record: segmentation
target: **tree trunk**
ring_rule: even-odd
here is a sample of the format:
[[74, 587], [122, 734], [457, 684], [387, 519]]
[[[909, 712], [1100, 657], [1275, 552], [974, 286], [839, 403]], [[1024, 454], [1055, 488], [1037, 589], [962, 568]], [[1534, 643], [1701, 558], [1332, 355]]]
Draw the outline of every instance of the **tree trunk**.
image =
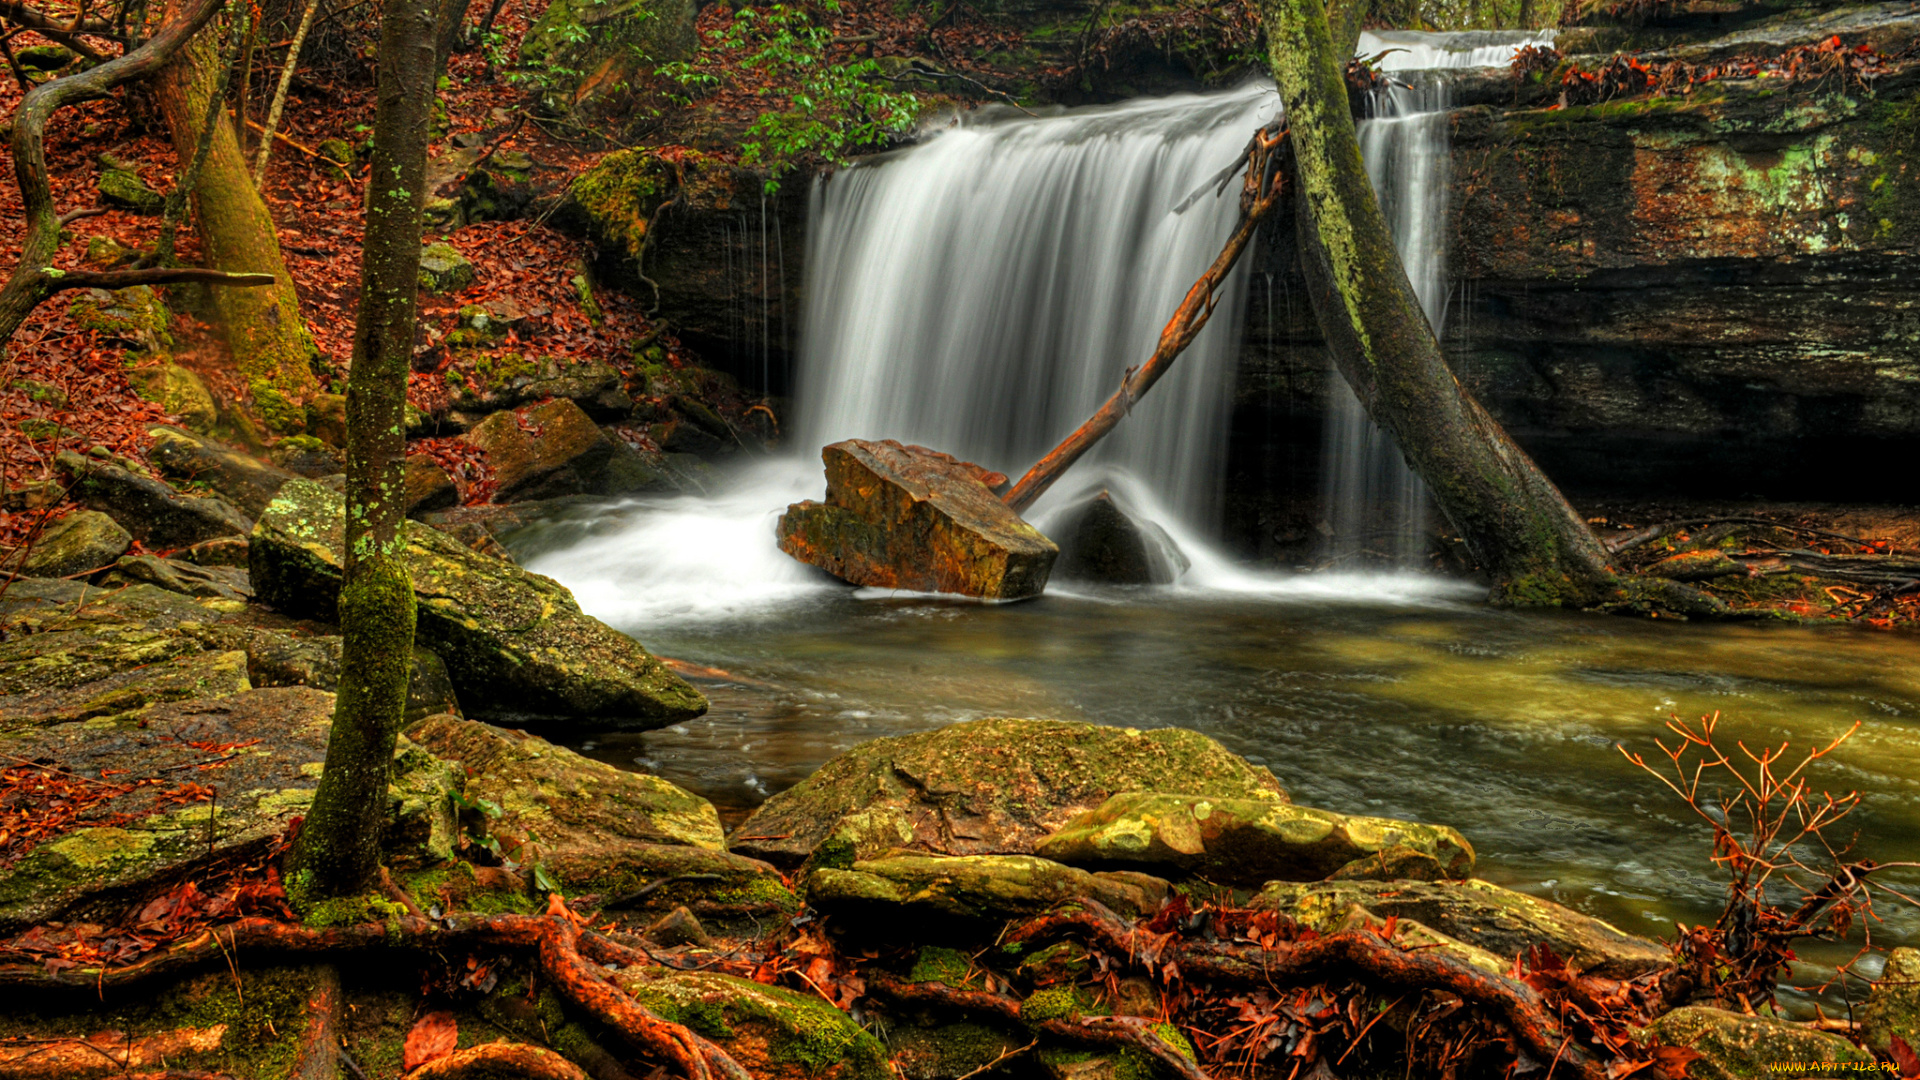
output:
[[1494, 601], [1521, 606], [1588, 606], [1618, 598], [1619, 585], [1600, 544], [1562, 495], [1451, 373], [1406, 276], [1362, 163], [1342, 70], [1345, 57], [1335, 50], [1321, 0], [1261, 0], [1272, 68], [1285, 106], [1295, 154], [1303, 267], [1313, 306], [1336, 364], [1374, 421], [1393, 433], [1415, 471], [1428, 483], [1440, 508], [1492, 580]]
[[362, 269], [362, 292], [347, 399], [347, 487], [346, 558], [339, 613], [344, 640], [342, 675], [322, 779], [301, 833], [297, 885], [306, 897], [361, 891], [378, 871], [392, 755], [404, 712], [416, 613], [410, 578], [403, 563], [405, 391], [415, 327], [428, 130], [437, 74], [435, 0], [383, 0], [378, 58], [377, 102]]
[[[312, 365], [318, 351], [301, 317], [297, 298], [278, 244], [274, 223], [254, 186], [230, 126], [220, 123], [191, 196], [207, 264], [224, 271], [272, 274], [280, 283], [274, 288], [217, 291], [211, 299], [239, 370], [263, 419], [274, 432], [292, 433], [304, 430], [304, 403], [318, 388]], [[155, 80], [157, 100], [168, 125], [179, 161], [186, 163], [195, 157], [219, 70], [220, 48], [211, 34], [190, 44]], [[169, 0], [169, 18], [182, 0]]]

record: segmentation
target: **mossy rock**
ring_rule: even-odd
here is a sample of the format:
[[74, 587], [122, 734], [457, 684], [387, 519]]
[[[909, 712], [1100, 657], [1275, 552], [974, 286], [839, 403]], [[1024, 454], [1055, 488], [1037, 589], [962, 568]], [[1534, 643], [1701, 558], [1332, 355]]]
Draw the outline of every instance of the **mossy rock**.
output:
[[177, 364], [163, 363], [152, 367], [138, 368], [128, 373], [128, 381], [144, 399], [160, 404], [166, 412], [178, 418], [187, 429], [203, 434], [212, 431], [219, 421], [219, 409], [209, 389], [199, 375]]
[[1890, 1045], [1894, 1037], [1902, 1039], [1912, 1049], [1920, 1052], [1920, 948], [1896, 948], [1890, 953], [1884, 970], [1872, 989], [1860, 1013], [1862, 1036], [1869, 1047], [1882, 1056], [1891, 1059]]
[[1287, 802], [1274, 774], [1233, 754], [1205, 735], [1177, 728], [1142, 731], [1052, 720], [988, 719], [864, 743], [827, 762], [809, 778], [770, 799], [737, 830], [733, 849], [781, 865], [796, 865], [812, 856], [817, 864], [842, 868], [900, 846], [946, 854], [1029, 853], [1046, 837], [1118, 792], [1149, 788], [1202, 796]]
[[441, 241], [422, 248], [419, 272], [419, 286], [431, 293], [457, 292], [472, 286], [477, 279], [477, 272], [472, 262], [451, 244]]
[[181, 493], [167, 483], [112, 462], [83, 457], [69, 450], [56, 456], [56, 466], [71, 484], [71, 497], [89, 508], [109, 514], [139, 540], [154, 548], [169, 549], [185, 547], [217, 537], [249, 534], [254, 524], [240, 510], [219, 496], [196, 497]]
[[172, 349], [174, 343], [170, 333], [171, 314], [151, 287], [141, 285], [115, 291], [88, 289], [69, 305], [69, 316], [80, 329], [98, 332], [148, 351]]
[[[77, 1039], [90, 1041], [104, 1053], [85, 1070], [57, 1075], [119, 1076], [121, 1054], [131, 1048], [125, 1068], [149, 1075], [225, 1075], [256, 1080], [296, 1080], [305, 1030], [309, 1029], [315, 987], [331, 976], [319, 968], [248, 965], [240, 984], [224, 966], [175, 981], [145, 981], [121, 991], [109, 986], [85, 998], [19, 995], [0, 1016], [0, 1037], [16, 1047], [31, 1040]], [[15, 1059], [0, 1064], [9, 1076], [34, 1077], [56, 1075], [33, 1068], [37, 1063]]]
[[1256, 885], [1272, 880], [1321, 881], [1353, 863], [1376, 858], [1426, 871], [1415, 876], [1431, 879], [1466, 877], [1474, 866], [1474, 850], [1458, 832], [1448, 827], [1348, 815], [1265, 800], [1229, 799], [1142, 792], [1119, 793], [1072, 821], [1039, 845], [1037, 854], [1069, 865], [1106, 868], [1124, 867], [1202, 876], [1210, 880]]
[[1704, 1055], [1687, 1066], [1688, 1080], [1760, 1080], [1779, 1075], [1782, 1063], [1831, 1063], [1835, 1065], [1872, 1065], [1873, 1057], [1840, 1036], [1816, 1031], [1772, 1017], [1751, 1016], [1711, 1007], [1687, 1006], [1668, 1012], [1641, 1030], [1642, 1042], [1688, 1048]]
[[576, 494], [591, 490], [614, 453], [613, 442], [575, 402], [563, 398], [527, 410], [524, 417], [538, 435], [522, 427], [518, 415], [505, 412], [492, 414], [464, 436], [465, 440], [484, 451], [495, 472], [497, 487], [495, 501], [503, 503]]
[[315, 148], [319, 156], [317, 164], [322, 173], [332, 180], [345, 181], [349, 175], [349, 168], [355, 163], [355, 154], [353, 146], [347, 140], [335, 137], [323, 140], [317, 144]]
[[20, 573], [37, 577], [62, 577], [94, 570], [112, 564], [132, 546], [133, 536], [108, 514], [93, 510], [79, 510], [59, 519], [45, 528], [20, 568]]
[[888, 1032], [888, 1038], [892, 1059], [908, 1080], [950, 1080], [972, 1074], [1001, 1057], [1026, 1045], [1031, 1037], [1017, 1037], [1009, 1030], [975, 1023], [950, 1023], [937, 1026], [899, 1026]]
[[624, 970], [610, 977], [616, 985], [650, 1010], [717, 1043], [758, 1080], [884, 1080], [892, 1075], [882, 1043], [845, 1014], [819, 998], [726, 975], [658, 968]]
[[[411, 576], [418, 605], [417, 640], [440, 654], [467, 709], [496, 714], [564, 719], [585, 727], [648, 731], [705, 712], [706, 699], [631, 638], [584, 614], [568, 591], [554, 581], [471, 550], [452, 537], [414, 521], [404, 526], [404, 561]], [[260, 599], [289, 614], [334, 621], [344, 558], [345, 505], [341, 495], [305, 479], [287, 482], [263, 513], [250, 541], [249, 557], [252, 581]]]
[[55, 44], [31, 46], [17, 50], [12, 54], [20, 67], [30, 72], [49, 73], [59, 71], [79, 59], [79, 54], [63, 46]]
[[1441, 934], [1487, 951], [1507, 963], [1535, 944], [1547, 944], [1572, 970], [1626, 980], [1670, 965], [1670, 951], [1655, 942], [1625, 933], [1608, 923], [1549, 901], [1510, 890], [1480, 879], [1462, 881], [1381, 881], [1347, 880], [1307, 883], [1272, 882], [1250, 901], [1250, 907], [1278, 911], [1313, 929], [1328, 930], [1345, 923], [1355, 905], [1377, 918], [1413, 919]]
[[204, 567], [192, 563], [150, 555], [129, 555], [119, 558], [112, 570], [100, 583], [103, 588], [113, 588], [127, 584], [144, 583], [192, 597], [245, 602], [253, 595], [245, 570], [231, 567]]
[[807, 879], [808, 903], [825, 911], [850, 915], [862, 926], [903, 918], [925, 927], [929, 918], [990, 922], [1035, 915], [1081, 898], [1093, 898], [1128, 919], [1152, 914], [1171, 896], [1171, 886], [1164, 880], [1132, 872], [1091, 873], [1030, 855], [939, 856], [901, 854], [854, 862], [849, 869], [818, 868]]
[[159, 215], [165, 208], [165, 198], [153, 190], [134, 172], [118, 169], [105, 169], [96, 183], [103, 202], [111, 206], [144, 215]]

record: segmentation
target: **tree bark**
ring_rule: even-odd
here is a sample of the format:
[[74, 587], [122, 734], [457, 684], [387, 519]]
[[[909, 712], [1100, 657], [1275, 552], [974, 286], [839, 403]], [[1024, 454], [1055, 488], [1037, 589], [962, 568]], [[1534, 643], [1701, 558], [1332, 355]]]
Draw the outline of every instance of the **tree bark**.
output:
[[[213, 134], [209, 150], [191, 196], [207, 263], [224, 271], [272, 274], [279, 283], [271, 289], [215, 292], [212, 302], [231, 349], [235, 366], [246, 381], [256, 407], [270, 428], [287, 434], [305, 430], [304, 403], [319, 388], [312, 367], [318, 351], [300, 315], [297, 296], [280, 251], [275, 226], [252, 180], [231, 127], [221, 122]], [[209, 37], [191, 45], [156, 77], [156, 95], [180, 161], [187, 164], [196, 157], [221, 61], [219, 45]], [[170, 14], [183, 1], [169, 0]]]
[[415, 327], [428, 128], [435, 91], [438, 12], [434, 0], [383, 0], [378, 58], [377, 100], [362, 267], [362, 287], [347, 400], [346, 562], [339, 611], [343, 637], [342, 675], [323, 774], [300, 837], [296, 883], [305, 895], [340, 895], [364, 890], [379, 868], [391, 759], [404, 712], [416, 613], [411, 581], [403, 564], [405, 391]]
[[1336, 364], [1374, 421], [1393, 433], [1415, 471], [1426, 481], [1443, 513], [1492, 580], [1494, 601], [1519, 606], [1589, 606], [1619, 598], [1620, 588], [1602, 546], [1553, 484], [1453, 376], [1406, 276], [1363, 166], [1342, 70], [1346, 58], [1335, 49], [1321, 0], [1261, 0], [1272, 68], [1285, 106], [1295, 157], [1303, 266], [1313, 306]]

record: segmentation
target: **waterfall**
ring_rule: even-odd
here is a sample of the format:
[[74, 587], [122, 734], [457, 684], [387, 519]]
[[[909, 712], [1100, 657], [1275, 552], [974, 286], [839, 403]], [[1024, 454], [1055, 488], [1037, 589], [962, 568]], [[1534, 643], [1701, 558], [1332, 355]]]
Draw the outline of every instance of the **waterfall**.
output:
[[[1117, 388], [1127, 368], [1145, 361], [1181, 298], [1216, 255], [1237, 222], [1239, 183], [1178, 208], [1237, 158], [1252, 134], [1279, 106], [1270, 83], [1218, 95], [1160, 98], [1027, 119], [999, 109], [986, 121], [962, 121], [909, 151], [841, 171], [816, 184], [808, 245], [809, 300], [801, 347], [799, 444], [810, 447], [849, 437], [891, 438], [928, 445], [1016, 476], [1078, 426]], [[1162, 381], [1079, 470], [1104, 462], [1141, 478], [1187, 526], [1209, 533], [1216, 518], [1246, 286], [1238, 270], [1211, 322]]]
[[[1260, 81], [1223, 93], [1150, 99], [1028, 116], [993, 108], [955, 117], [908, 149], [872, 158], [815, 180], [806, 251], [807, 304], [798, 344], [788, 455], [760, 464], [717, 496], [639, 500], [569, 547], [529, 563], [572, 588], [588, 611], [621, 625], [743, 616], [823, 593], [820, 575], [777, 551], [773, 523], [787, 503], [821, 494], [820, 446], [849, 437], [917, 442], [1017, 475], [1079, 425], [1153, 349], [1166, 320], [1237, 224], [1237, 179], [1217, 198], [1210, 186], [1280, 105], [1272, 84]], [[1029, 515], [1044, 532], [1059, 511], [1101, 486], [1165, 528], [1193, 562], [1182, 584], [1203, 588], [1364, 595], [1369, 585], [1279, 579], [1240, 569], [1215, 548], [1236, 363], [1247, 292], [1244, 266], [1223, 288], [1214, 318], [1160, 383]], [[1439, 100], [1396, 89], [1383, 96], [1362, 134], [1368, 160], [1422, 301], [1437, 326], [1444, 295], [1445, 128]], [[1398, 460], [1336, 377], [1336, 394], [1351, 406], [1332, 456], [1352, 467], [1328, 482], [1339, 503], [1421, 506]], [[1368, 35], [1366, 49], [1405, 45], [1389, 67], [1505, 62], [1524, 35]], [[740, 279], [769, 273], [767, 231], [741, 216]], [[760, 348], [764, 374], [770, 339], [763, 308]]]
[[[1362, 33], [1357, 52], [1364, 58], [1385, 52], [1378, 65], [1393, 80], [1372, 95], [1372, 116], [1360, 125], [1359, 136], [1366, 167], [1411, 285], [1437, 337], [1444, 333], [1447, 315], [1446, 245], [1449, 173], [1448, 81], [1440, 70], [1506, 65], [1524, 45], [1551, 42], [1551, 33], [1510, 32], [1432, 33], [1384, 31]], [[1426, 555], [1430, 499], [1425, 485], [1409, 467], [1392, 436], [1374, 424], [1338, 372], [1330, 372], [1322, 454], [1322, 496], [1331, 533], [1328, 555], [1339, 565], [1360, 560], [1419, 566]]]

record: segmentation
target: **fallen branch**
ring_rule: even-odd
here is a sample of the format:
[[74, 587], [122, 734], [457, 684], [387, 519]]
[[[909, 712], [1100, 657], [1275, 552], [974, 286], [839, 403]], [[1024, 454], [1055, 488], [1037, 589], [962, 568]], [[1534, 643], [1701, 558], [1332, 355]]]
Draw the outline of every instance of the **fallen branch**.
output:
[[1659, 538], [1677, 529], [1719, 524], [1744, 524], [1764, 526], [1800, 534], [1839, 540], [1860, 547], [1872, 546], [1865, 540], [1835, 532], [1791, 524], [1753, 516], [1717, 516], [1664, 522], [1604, 541], [1604, 545], [1610, 553], [1617, 554]]
[[154, 268], [111, 271], [54, 271], [48, 287], [48, 296], [59, 291], [84, 288], [115, 290], [144, 285], [149, 286], [189, 283], [251, 288], [274, 285], [277, 280], [269, 274], [235, 273], [206, 268], [184, 267], [152, 267]]
[[1206, 325], [1218, 302], [1217, 294], [1261, 222], [1278, 203], [1285, 185], [1278, 153], [1288, 134], [1284, 129], [1270, 135], [1264, 129], [1256, 134], [1247, 155], [1246, 177], [1240, 201], [1241, 221], [1212, 265], [1196, 281], [1161, 334], [1156, 351], [1144, 364], [1126, 371], [1120, 387], [1090, 419], [1032, 467], [1002, 498], [1017, 513], [1023, 513], [1071, 467], [1128, 414], [1135, 403], [1163, 376], [1177, 358]]

